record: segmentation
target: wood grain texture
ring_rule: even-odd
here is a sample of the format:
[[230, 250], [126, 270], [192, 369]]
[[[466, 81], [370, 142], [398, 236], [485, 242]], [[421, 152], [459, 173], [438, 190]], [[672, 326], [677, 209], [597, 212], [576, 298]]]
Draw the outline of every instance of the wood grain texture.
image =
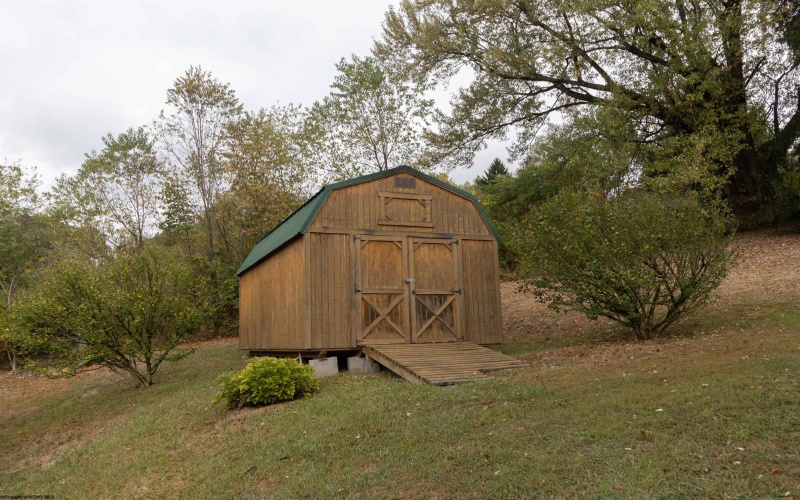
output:
[[[404, 173], [397, 175], [366, 182], [336, 190], [331, 193], [312, 224], [311, 229], [329, 229], [344, 228], [359, 231], [387, 230], [392, 231], [401, 227], [421, 233], [439, 233], [473, 235], [492, 235], [472, 201], [418, 178], [414, 189], [394, 187], [394, 177], [414, 177], [410, 174]], [[417, 226], [411, 221], [408, 226], [397, 226], [396, 220], [390, 225], [381, 225], [377, 222], [386, 218], [387, 209], [393, 218], [406, 217], [418, 219], [429, 219], [424, 213], [428, 208], [415, 200], [403, 200], [397, 199], [384, 206], [384, 201], [389, 193], [407, 194], [422, 197], [430, 196], [429, 207], [430, 212], [429, 227]]]
[[357, 342], [368, 340], [374, 342], [397, 343], [404, 343], [409, 341], [408, 310], [408, 288], [405, 279], [407, 272], [406, 258], [407, 246], [404, 238], [368, 237], [359, 237], [356, 241], [356, 262], [358, 271], [356, 282], [358, 301], [358, 329]]
[[400, 344], [385, 345], [369, 344], [362, 347], [366, 355], [407, 380], [416, 383], [424, 382], [437, 385], [447, 385], [465, 381], [491, 378], [486, 372], [527, 366], [523, 361], [469, 342], [460, 342], [456, 343]]
[[354, 347], [354, 339], [351, 332], [350, 300], [353, 293], [350, 256], [350, 236], [337, 234], [309, 234], [310, 258], [309, 278], [310, 286], [310, 300], [308, 306], [308, 313], [310, 317], [311, 349], [332, 349]]
[[492, 241], [465, 240], [461, 242], [462, 252], [463, 292], [464, 319], [465, 325], [464, 340], [480, 344], [497, 344], [502, 342], [502, 317], [501, 313], [496, 243]]
[[304, 349], [306, 336], [304, 304], [305, 264], [303, 238], [298, 238], [240, 277], [239, 345], [241, 349], [247, 350], [270, 349]]

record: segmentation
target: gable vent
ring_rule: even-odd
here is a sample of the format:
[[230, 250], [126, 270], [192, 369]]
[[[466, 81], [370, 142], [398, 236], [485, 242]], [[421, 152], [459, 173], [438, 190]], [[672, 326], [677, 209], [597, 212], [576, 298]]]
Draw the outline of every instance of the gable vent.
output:
[[394, 188], [416, 189], [416, 178], [412, 177], [398, 177], [400, 176], [394, 178]]

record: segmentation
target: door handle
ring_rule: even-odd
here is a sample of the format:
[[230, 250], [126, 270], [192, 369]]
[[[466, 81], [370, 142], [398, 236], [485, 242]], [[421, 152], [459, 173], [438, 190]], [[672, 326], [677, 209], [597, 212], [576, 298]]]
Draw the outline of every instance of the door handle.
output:
[[416, 280], [412, 278], [407, 278], [403, 280], [405, 281], [404, 282], [409, 284], [414, 282]]

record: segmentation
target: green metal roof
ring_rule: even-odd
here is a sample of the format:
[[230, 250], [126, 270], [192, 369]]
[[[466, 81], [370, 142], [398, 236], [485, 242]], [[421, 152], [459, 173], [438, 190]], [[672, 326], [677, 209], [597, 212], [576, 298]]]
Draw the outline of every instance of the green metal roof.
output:
[[495, 238], [500, 239], [497, 232], [481, 204], [473, 194], [455, 187], [439, 179], [423, 173], [408, 166], [401, 166], [394, 168], [338, 182], [325, 186], [280, 224], [261, 239], [254, 247], [237, 272], [237, 277], [298, 236], [304, 234], [326, 200], [331, 191], [380, 178], [394, 175], [400, 173], [409, 173], [449, 191], [472, 200], [481, 215]]

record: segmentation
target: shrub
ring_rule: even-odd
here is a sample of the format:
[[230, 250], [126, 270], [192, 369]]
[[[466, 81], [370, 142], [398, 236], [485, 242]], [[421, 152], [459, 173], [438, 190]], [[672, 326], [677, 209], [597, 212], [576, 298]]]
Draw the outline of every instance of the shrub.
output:
[[575, 310], [592, 319], [603, 316], [629, 327], [637, 339], [648, 339], [660, 334], [678, 319], [702, 306], [724, 278], [733, 262], [734, 254], [729, 248], [730, 234], [725, 209], [702, 205], [690, 195], [666, 195], [637, 190], [625, 190], [613, 197], [593, 196], [578, 192], [564, 191], [542, 205], [533, 213], [517, 241], [525, 281], [523, 287], [555, 310]]
[[145, 387], [153, 384], [153, 377], [162, 363], [176, 361], [190, 354], [193, 350], [178, 346], [197, 330], [209, 314], [207, 304], [195, 293], [201, 282], [190, 271], [176, 252], [148, 244], [143, 250], [132, 254], [120, 253], [102, 261], [95, 261], [76, 255], [70, 256], [46, 270], [37, 283], [18, 303], [15, 309], [19, 324], [29, 332], [30, 338], [46, 345], [46, 350], [54, 355], [41, 363], [31, 360], [29, 367], [38, 368], [51, 375], [71, 375], [81, 368], [99, 364], [121, 374], [129, 375], [137, 386]]
[[313, 394], [319, 390], [319, 382], [312, 377], [313, 370], [310, 366], [302, 364], [294, 359], [286, 359], [270, 357], [253, 358], [244, 369], [229, 375], [220, 376], [221, 391], [215, 402], [226, 401], [229, 408], [241, 408], [245, 406], [252, 406], [269, 405], [280, 402], [292, 400]]

